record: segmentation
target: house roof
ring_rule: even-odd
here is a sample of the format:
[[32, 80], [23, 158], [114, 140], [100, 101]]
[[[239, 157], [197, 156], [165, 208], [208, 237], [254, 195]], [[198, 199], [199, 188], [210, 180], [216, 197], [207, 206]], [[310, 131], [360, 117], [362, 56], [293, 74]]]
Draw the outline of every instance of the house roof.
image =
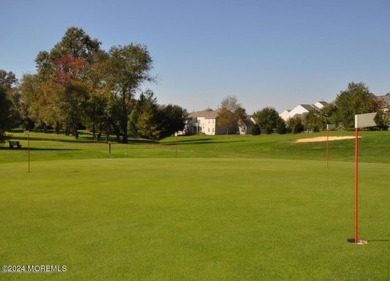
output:
[[319, 101], [315, 103], [314, 106], [319, 109], [323, 109], [322, 108], [328, 105], [328, 103], [324, 101]]
[[250, 126], [254, 125], [255, 122], [249, 117], [245, 119], [241, 119], [238, 121], [242, 124], [247, 125], [245, 126]]
[[388, 93], [388, 94], [380, 96], [377, 96], [377, 100], [378, 99], [384, 102], [386, 104], [384, 105], [389, 107], [390, 105], [390, 93]]
[[307, 104], [302, 104], [298, 105], [300, 106], [307, 110], [308, 111], [312, 110], [313, 109], [313, 105]]
[[205, 109], [207, 110], [193, 112], [189, 114], [189, 118], [193, 118], [202, 117], [208, 119], [214, 119], [218, 116], [219, 112], [221, 109], [214, 110], [210, 109]]

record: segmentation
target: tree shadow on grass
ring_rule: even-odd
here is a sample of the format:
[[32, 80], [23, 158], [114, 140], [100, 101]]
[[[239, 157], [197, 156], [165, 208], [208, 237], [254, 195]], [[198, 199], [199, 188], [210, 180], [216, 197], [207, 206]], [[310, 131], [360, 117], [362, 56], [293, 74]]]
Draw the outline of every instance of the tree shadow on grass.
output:
[[[50, 138], [34, 137], [30, 137], [30, 141], [46, 141], [57, 142], [76, 143], [83, 143], [87, 144], [92, 143], [103, 143], [90, 139], [92, 140], [84, 139], [60, 139]], [[27, 137], [16, 136], [11, 138], [14, 140], [20, 140], [27, 141]]]
[[35, 151], [77, 151], [82, 149], [77, 149], [59, 148], [38, 148], [30, 147], [29, 149], [26, 147], [18, 148], [0, 147], [0, 150], [15, 151], [28, 151], [26, 150]]
[[228, 143], [233, 143], [244, 142], [244, 140], [226, 140], [220, 139], [207, 138], [203, 139], [199, 139], [183, 140], [180, 139], [177, 141], [162, 142], [161, 144], [166, 145], [197, 145], [210, 144], [221, 143], [219, 144]]
[[367, 240], [369, 243], [374, 242], [390, 242], [390, 239], [371, 239]]

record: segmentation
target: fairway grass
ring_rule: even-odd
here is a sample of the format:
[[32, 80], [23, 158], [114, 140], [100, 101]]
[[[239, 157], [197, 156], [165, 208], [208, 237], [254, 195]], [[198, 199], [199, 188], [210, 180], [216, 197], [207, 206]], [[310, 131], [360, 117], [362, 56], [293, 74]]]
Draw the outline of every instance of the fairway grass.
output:
[[[370, 241], [367, 245], [359, 246], [347, 242], [354, 234], [354, 165], [349, 159], [341, 161], [342, 151], [327, 169], [321, 155], [314, 150], [307, 160], [296, 151], [292, 153], [294, 159], [270, 159], [263, 146], [267, 158], [239, 157], [230, 142], [224, 144], [232, 150], [225, 153], [234, 157], [180, 158], [180, 154], [189, 156], [201, 146], [189, 142], [188, 149], [180, 148], [178, 159], [174, 156], [177, 152], [172, 137], [158, 156], [168, 153], [171, 157], [119, 158], [119, 144], [112, 158], [75, 159], [60, 155], [44, 162], [44, 151], [33, 161], [31, 174], [26, 172], [26, 163], [13, 156], [7, 156], [14, 160], [0, 163], [0, 260], [3, 265], [66, 265], [68, 271], [60, 273], [0, 273], [0, 280], [317, 280], [390, 280], [390, 220], [388, 179], [390, 164], [384, 160], [373, 164], [370, 158], [360, 165], [360, 238]], [[105, 153], [103, 149], [83, 153], [86, 157]], [[151, 148], [138, 146], [132, 148], [135, 155], [138, 148], [146, 150]], [[130, 153], [121, 146], [121, 153]], [[214, 146], [208, 141], [203, 146]], [[83, 149], [76, 144], [74, 149]]]
[[[30, 149], [31, 161], [71, 160], [84, 159], [131, 158], [249, 158], [301, 160], [314, 160], [325, 161], [326, 149], [326, 142], [310, 143], [295, 143], [299, 139], [325, 136], [324, 132], [309, 134], [265, 135], [255, 136], [247, 135], [241, 136], [237, 135], [223, 136], [199, 136], [169, 137], [159, 142], [135, 141], [125, 144], [111, 143], [111, 155], [109, 155], [109, 147], [107, 143], [93, 141], [91, 134], [83, 133], [78, 141], [68, 136], [40, 133], [30, 133]], [[390, 132], [360, 132], [359, 147], [359, 156], [360, 162], [380, 163], [390, 163]], [[23, 147], [22, 149], [10, 149], [0, 146], [0, 163], [19, 162], [27, 162], [27, 136], [22, 133], [12, 133], [12, 139], [20, 141]], [[354, 138], [345, 140], [334, 141], [329, 144], [329, 161], [354, 161]], [[330, 136], [354, 136], [354, 132], [331, 132]]]

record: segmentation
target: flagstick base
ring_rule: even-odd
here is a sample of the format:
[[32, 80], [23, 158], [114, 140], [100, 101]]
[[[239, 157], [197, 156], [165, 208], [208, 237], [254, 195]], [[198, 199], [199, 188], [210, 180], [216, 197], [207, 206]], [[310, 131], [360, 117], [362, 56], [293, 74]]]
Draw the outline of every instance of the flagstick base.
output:
[[353, 239], [347, 239], [347, 242], [359, 245], [363, 245], [368, 244], [368, 241], [366, 240], [358, 240], [356, 244], [355, 241], [355, 239], [351, 238]]

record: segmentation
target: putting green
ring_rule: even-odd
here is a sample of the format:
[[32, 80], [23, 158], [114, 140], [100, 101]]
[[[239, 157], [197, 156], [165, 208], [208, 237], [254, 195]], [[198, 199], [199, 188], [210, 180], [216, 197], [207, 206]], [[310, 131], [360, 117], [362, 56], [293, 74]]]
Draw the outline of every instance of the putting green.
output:
[[[31, 173], [27, 173], [25, 162], [0, 163], [0, 249], [0, 259], [3, 265], [66, 265], [66, 272], [50, 273], [50, 279], [61, 280], [314, 280], [390, 280], [389, 259], [389, 191], [386, 179], [390, 171], [390, 164], [360, 163], [360, 237], [369, 241], [367, 245], [358, 246], [347, 242], [347, 238], [353, 238], [353, 207], [354, 167], [352, 162], [333, 162], [328, 169], [323, 161], [234, 158], [132, 158], [134, 159], [58, 160], [32, 162]], [[44, 273], [1, 273], [1, 280], [34, 280], [47, 278]]]

